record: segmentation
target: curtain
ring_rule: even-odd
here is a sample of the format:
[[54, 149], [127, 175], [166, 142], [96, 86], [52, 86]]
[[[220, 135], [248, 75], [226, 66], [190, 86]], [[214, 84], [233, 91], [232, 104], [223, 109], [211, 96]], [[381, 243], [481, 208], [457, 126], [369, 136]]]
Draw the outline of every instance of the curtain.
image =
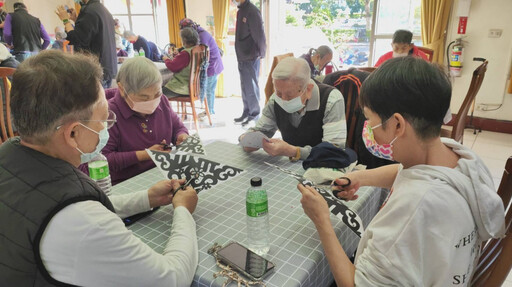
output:
[[507, 93], [512, 94], [512, 69], [511, 67], [510, 78], [509, 84], [508, 88]]
[[[229, 6], [229, 0], [212, 0], [212, 4], [213, 8], [215, 39], [218, 46], [225, 54], [226, 50], [224, 41], [227, 35]], [[224, 87], [223, 74], [220, 74], [218, 78], [216, 94], [217, 97], [224, 97]]]
[[171, 43], [175, 43], [178, 48], [182, 46], [180, 35], [179, 21], [185, 17], [185, 7], [184, 0], [166, 0], [167, 2], [168, 21], [169, 29], [169, 37]]
[[75, 7], [76, 15], [78, 16], [80, 12], [81, 8], [81, 5], [79, 3], [75, 3]]
[[434, 50], [434, 53], [432, 62], [442, 64], [444, 63], [445, 55], [444, 56], [446, 30], [449, 19], [450, 11], [454, 0], [422, 0], [421, 5], [421, 25], [423, 46]]

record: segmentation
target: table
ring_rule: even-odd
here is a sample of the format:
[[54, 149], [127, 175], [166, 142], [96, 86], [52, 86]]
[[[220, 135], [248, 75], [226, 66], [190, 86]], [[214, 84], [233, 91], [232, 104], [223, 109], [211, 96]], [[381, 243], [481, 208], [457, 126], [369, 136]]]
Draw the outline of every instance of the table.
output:
[[[153, 62], [156, 66], [162, 76], [162, 85], [165, 86], [169, 80], [170, 80], [173, 75], [173, 73], [166, 67], [165, 63], [161, 62]], [[117, 88], [117, 82], [114, 78], [112, 82], [111, 88]], [[122, 65], [122, 63], [118, 63], [118, 72], [121, 67]]]
[[[267, 286], [329, 286], [333, 279], [316, 230], [314, 225], [304, 213], [300, 203], [301, 194], [296, 188], [297, 180], [262, 163], [266, 161], [302, 174], [304, 171], [300, 163], [293, 163], [283, 157], [270, 157], [262, 150], [252, 153], [245, 153], [240, 146], [218, 141], [205, 146], [206, 154], [204, 158], [244, 169], [244, 173], [200, 193], [197, 207], [193, 215], [197, 225], [199, 261], [192, 286], [221, 286], [224, 281], [222, 277], [214, 280], [212, 274], [220, 270], [216, 265], [213, 257], [206, 252], [216, 242], [222, 245], [230, 241], [246, 242], [245, 192], [249, 186], [250, 178], [257, 176], [261, 177], [268, 194], [270, 221], [270, 250], [266, 257], [276, 265], [275, 271], [264, 279]], [[156, 251], [162, 253], [169, 236], [172, 219], [172, 205], [161, 208], [150, 216], [135, 223], [128, 228], [143, 241]], [[350, 208], [358, 213], [366, 226], [377, 212], [387, 192], [379, 188], [364, 187], [358, 191], [359, 199], [346, 203]], [[113, 187], [113, 193], [124, 193], [147, 188], [164, 177], [158, 169], [154, 168]], [[358, 246], [359, 238], [336, 218], [332, 215], [331, 220], [336, 232], [347, 254], [352, 254]], [[228, 286], [237, 286], [232, 283]]]

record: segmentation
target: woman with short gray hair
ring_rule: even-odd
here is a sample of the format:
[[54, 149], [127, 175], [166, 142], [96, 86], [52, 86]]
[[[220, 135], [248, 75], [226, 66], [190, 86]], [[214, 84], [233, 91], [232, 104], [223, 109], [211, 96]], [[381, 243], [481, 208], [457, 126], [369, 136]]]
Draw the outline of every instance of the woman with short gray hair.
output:
[[[163, 95], [161, 89], [162, 81], [160, 73], [152, 61], [144, 57], [136, 57], [125, 60], [116, 77], [118, 88], [105, 90], [106, 95], [109, 100], [109, 108], [117, 115], [117, 122], [109, 131], [109, 140], [102, 152], [108, 159], [112, 183], [115, 184], [139, 174], [155, 166], [146, 150], [170, 151], [169, 144], [178, 145], [188, 137], [188, 131], [170, 105], [167, 98]], [[87, 170], [86, 166], [81, 168], [83, 172]]]
[[199, 35], [193, 28], [187, 27], [180, 31], [181, 38], [185, 48], [174, 58], [163, 57], [165, 63], [168, 69], [174, 73], [173, 77], [169, 81], [162, 89], [164, 93], [167, 97], [174, 97], [187, 96], [190, 94], [189, 87], [189, 82], [191, 66], [191, 62], [192, 49], [199, 44]]

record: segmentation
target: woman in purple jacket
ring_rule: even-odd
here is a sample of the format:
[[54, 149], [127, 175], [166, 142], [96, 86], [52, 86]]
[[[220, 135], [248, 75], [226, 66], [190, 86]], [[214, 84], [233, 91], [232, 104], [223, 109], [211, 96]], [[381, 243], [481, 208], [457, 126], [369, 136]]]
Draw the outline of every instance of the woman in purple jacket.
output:
[[[144, 57], [135, 57], [126, 60], [122, 65], [117, 75], [117, 82], [118, 88], [106, 90], [106, 96], [109, 101], [109, 109], [116, 113], [117, 121], [109, 131], [109, 140], [102, 152], [108, 160], [112, 184], [116, 184], [150, 169], [156, 166], [145, 149], [164, 151], [164, 145], [171, 144], [178, 145], [188, 137], [188, 131], [170, 105], [166, 96], [161, 93], [162, 80], [161, 75], [152, 61]], [[87, 167], [82, 165], [81, 170], [85, 171]]]
[[[187, 18], [185, 18], [179, 21], [180, 29], [182, 29], [186, 27], [190, 27], [196, 30], [199, 34], [200, 44], [208, 45], [210, 54], [209, 65], [207, 71], [206, 95], [207, 99], [208, 106], [210, 114], [215, 114], [214, 109], [214, 101], [218, 75], [224, 70], [221, 52], [215, 40], [210, 33], [205, 30], [192, 20]], [[203, 98], [204, 93], [201, 97]]]

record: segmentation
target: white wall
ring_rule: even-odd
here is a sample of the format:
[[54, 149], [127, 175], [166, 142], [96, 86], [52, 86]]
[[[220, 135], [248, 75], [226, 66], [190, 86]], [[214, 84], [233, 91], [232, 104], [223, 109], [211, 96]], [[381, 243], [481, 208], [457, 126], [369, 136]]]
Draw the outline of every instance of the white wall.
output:
[[40, 19], [41, 22], [47, 31], [50, 36], [54, 36], [54, 30], [56, 26], [63, 26], [62, 22], [55, 13], [55, 11], [58, 5], [67, 5], [70, 7], [74, 7], [74, 1], [70, 0], [5, 0], [5, 6], [8, 12], [13, 12], [13, 4], [16, 2], [23, 2], [27, 7], [29, 13], [34, 16]]
[[211, 0], [185, 0], [186, 8], [186, 17], [191, 19], [207, 30], [209, 29], [206, 25], [206, 16], [213, 16], [213, 9]]
[[[472, 72], [481, 63], [472, 61], [473, 57], [483, 57], [489, 61], [488, 69], [480, 90], [476, 98], [476, 104], [489, 104], [488, 109], [497, 108], [499, 104], [504, 103], [497, 111], [480, 111], [475, 109], [475, 116], [486, 118], [512, 121], [512, 95], [506, 93], [509, 79], [512, 61], [512, 17], [510, 13], [512, 9], [512, 0], [472, 0], [467, 26], [463, 53], [464, 60], [462, 76], [453, 79], [453, 90], [451, 106], [452, 113], [456, 113], [463, 101], [471, 80]], [[459, 0], [455, 0], [450, 22], [448, 28], [447, 44], [459, 37], [457, 33], [458, 19], [456, 13]], [[489, 29], [503, 29], [502, 36], [498, 38], [488, 38]]]

